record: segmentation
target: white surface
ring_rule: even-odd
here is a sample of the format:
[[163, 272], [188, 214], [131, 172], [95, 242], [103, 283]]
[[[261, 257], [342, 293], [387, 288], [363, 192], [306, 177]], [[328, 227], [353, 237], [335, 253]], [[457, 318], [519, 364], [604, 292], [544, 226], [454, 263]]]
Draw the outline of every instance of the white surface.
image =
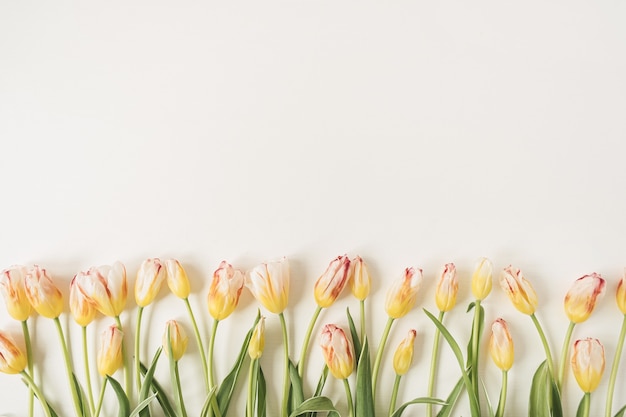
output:
[[[566, 326], [561, 300], [573, 279], [596, 270], [608, 280], [608, 295], [591, 320], [575, 329], [575, 337], [600, 337], [611, 363], [621, 316], [612, 297], [626, 259], [626, 177], [624, 173], [626, 94], [626, 4], [622, 2], [396, 2], [392, 4], [324, 2], [183, 2], [36, 3], [7, 1], [0, 4], [0, 172], [2, 195], [0, 266], [38, 263], [48, 268], [62, 287], [75, 273], [92, 265], [122, 260], [132, 276], [144, 257], [177, 257], [195, 280], [192, 303], [205, 318], [206, 280], [222, 258], [245, 270], [262, 261], [286, 255], [291, 259], [293, 281], [288, 319], [293, 345], [299, 347], [313, 307], [312, 282], [339, 253], [360, 254], [368, 261], [376, 280], [370, 310], [375, 345], [383, 326], [383, 303], [386, 286], [408, 265], [423, 267], [426, 279], [418, 307], [392, 330], [389, 354], [411, 326], [419, 330], [415, 364], [400, 393], [403, 400], [424, 394], [433, 330], [420, 308], [434, 309], [433, 296], [437, 271], [445, 262], [454, 261], [461, 275], [460, 307], [447, 317], [450, 328], [465, 345], [471, 318], [463, 310], [470, 301], [469, 278], [476, 257], [489, 256], [498, 270], [511, 263], [522, 268], [540, 294], [539, 318], [546, 326], [553, 349], [558, 352]], [[498, 288], [485, 303], [488, 322], [501, 315], [511, 323], [518, 356], [510, 377], [509, 415], [525, 415], [530, 377], [543, 355], [530, 320], [515, 311]], [[239, 310], [220, 329], [219, 350], [228, 364], [257, 307], [247, 293]], [[45, 359], [44, 379], [58, 373], [58, 344], [49, 321], [37, 317], [35, 335], [38, 360]], [[25, 416], [26, 390], [15, 376], [0, 375], [0, 414]], [[145, 354], [157, 345], [164, 319], [186, 317], [180, 303], [165, 291], [147, 322], [152, 331]], [[270, 379], [270, 415], [276, 415], [282, 375], [279, 347], [272, 343], [264, 360]], [[444, 344], [438, 395], [444, 397], [459, 375]], [[72, 413], [63, 377], [43, 387], [66, 416]], [[345, 325], [343, 307], [358, 305], [347, 295], [320, 319]], [[189, 369], [185, 386], [190, 408], [201, 389], [198, 371]], [[485, 355], [483, 365], [491, 395], [496, 398], [500, 376]], [[572, 378], [568, 378], [566, 415], [573, 415], [580, 393]], [[591, 408], [603, 411], [608, 371]], [[326, 393], [345, 407], [343, 392], [334, 382]], [[19, 326], [1, 312], [1, 326], [19, 335]], [[279, 339], [278, 321], [269, 316], [268, 337]], [[78, 328], [64, 318], [71, 330], [73, 351], [78, 355]], [[626, 388], [626, 379], [619, 377], [616, 407]], [[392, 378], [388, 364], [382, 371], [385, 389]], [[320, 361], [318, 349], [312, 346], [311, 362]], [[224, 376], [226, 364], [218, 361], [218, 376]], [[385, 411], [389, 389], [378, 402]], [[124, 320], [131, 324], [135, 314], [129, 311]]]

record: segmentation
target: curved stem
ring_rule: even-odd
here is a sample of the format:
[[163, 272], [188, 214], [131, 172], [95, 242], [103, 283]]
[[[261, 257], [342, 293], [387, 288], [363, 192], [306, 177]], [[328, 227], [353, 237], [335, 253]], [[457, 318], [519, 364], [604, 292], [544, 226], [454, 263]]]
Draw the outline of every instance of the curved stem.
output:
[[504, 370], [502, 372], [502, 385], [500, 394], [499, 401], [496, 413], [496, 417], [503, 417], [506, 404], [507, 393], [508, 377], [508, 371]]
[[[434, 385], [437, 366], [439, 352], [440, 332], [438, 327], [435, 332], [431, 357], [431, 362], [429, 378], [427, 396], [432, 397], [434, 390]], [[433, 410], [432, 404], [428, 403], [426, 416], [431, 417]], [[445, 312], [441, 310], [439, 314], [438, 320], [443, 323], [443, 320]]]
[[626, 336], [626, 315], [624, 316], [621, 329], [615, 354], [613, 361], [612, 368], [609, 380], [608, 386], [606, 403], [605, 412], [605, 417], [611, 417], [612, 413], [613, 398], [616, 380], [624, 343]]
[[98, 401], [98, 404], [95, 412], [94, 417], [99, 417], [104, 397], [107, 382], [108, 382], [106, 376], [103, 380], [103, 381]]
[[550, 372], [551, 378], [555, 379], [555, 373], [553, 361], [552, 356], [549, 345], [544, 332], [535, 314], [531, 314], [530, 316], [539, 334], [546, 355], [546, 359], [548, 367]]
[[[121, 350], [123, 362], [124, 378], [126, 392], [127, 396], [130, 398], [132, 394], [132, 384], [131, 375], [129, 367], [127, 351], [126, 347], [127, 343], [123, 338], [122, 343]], [[123, 327], [119, 315], [115, 317], [116, 324], [119, 330], [123, 332]]]
[[557, 386], [560, 390], [564, 380], [566, 359], [568, 355], [569, 350], [569, 346], [571, 338], [575, 324], [574, 322], [570, 322], [566, 333], [561, 351], [561, 356], [560, 356], [558, 372]]
[[289, 349], [288, 347], [289, 343], [286, 324], [283, 312], [280, 312], [279, 315], [282, 331], [283, 340], [284, 348], [284, 382], [282, 404], [281, 408], [283, 417], [288, 417], [288, 406], [290, 382], [289, 375], [289, 368], [290, 364], [289, 353]]
[[203, 345], [202, 340], [195, 317], [189, 302], [188, 298], [184, 298], [184, 302], [191, 320], [198, 348], [201, 358], [207, 392], [210, 390], [209, 385], [209, 376], [206, 356], [205, 349]]
[[472, 356], [470, 360], [471, 365], [469, 374], [474, 394], [479, 406], [480, 400], [479, 389], [478, 364], [479, 360], [480, 328], [481, 300], [477, 299], [476, 298], [474, 308], [474, 316], [473, 320], [471, 342], [472, 340]]
[[347, 378], [342, 380], [344, 381], [343, 382], [346, 394], [348, 409], [349, 413], [348, 414], [349, 417], [353, 417], [354, 415], [354, 409], [352, 395], [349, 383]]
[[40, 402], [42, 406], [43, 411], [46, 417], [52, 417], [49, 406], [46, 401], [42, 392], [28, 373], [23, 370], [20, 374], [24, 379], [31, 390], [36, 395]]
[[77, 416], [82, 417], [82, 414], [80, 406], [80, 402], [74, 381], [73, 369], [72, 368], [71, 360], [65, 339], [59, 318], [57, 316], [54, 320], [62, 347], [63, 352], [66, 371], [74, 405], [75, 411]]
[[209, 377], [209, 386], [211, 390], [215, 386], [214, 371], [214, 345], [216, 337], [217, 332], [217, 328], [219, 324], [219, 320], [215, 319], [209, 343], [208, 371]]
[[298, 373], [301, 379], [303, 379], [303, 375], [305, 366], [305, 360], [311, 335], [317, 320], [323, 307], [317, 306], [306, 332], [304, 340], [302, 345], [300, 357], [298, 364]]
[[136, 385], [138, 392], [141, 392], [141, 382], [140, 359], [140, 335], [142, 316], [143, 311], [144, 307], [139, 306], [137, 312], [136, 328], [135, 333], [134, 353], [134, 357], [136, 378]]
[[248, 388], [246, 410], [246, 417], [253, 417], [255, 403], [254, 396], [255, 388], [254, 371], [255, 367], [258, 363], [258, 359], [254, 359], [250, 361], [249, 369], [248, 382]]
[[[31, 377], [34, 381], [34, 368], [33, 357], [32, 346], [29, 329], [28, 330], [27, 320], [23, 320], [21, 323], [22, 326], [22, 330], [25, 342], [27, 358], [27, 364], [29, 373]], [[34, 391], [31, 389], [29, 396], [29, 416], [33, 417], [34, 413]]]
[[590, 407], [590, 392], [587, 392], [584, 394], [583, 403], [582, 417], [589, 417]]
[[178, 398], [179, 410], [181, 414], [181, 417], [187, 417], [186, 407], [185, 407], [180, 378], [179, 372], [178, 361], [175, 361], [174, 365], [175, 379], [176, 386]]
[[375, 400], [376, 388], [379, 369], [384, 350], [394, 319], [389, 317], [383, 332], [377, 351], [372, 373], [372, 395]]
[[388, 415], [391, 417], [396, 408], [397, 396], [400, 382], [401, 378], [401, 375], [397, 374], [396, 375], [392, 391], [391, 399], [390, 402]]
[[361, 343], [363, 343], [364, 338], [366, 334], [366, 323], [365, 318], [366, 320], [365, 313], [365, 300], [360, 300], [360, 332]]
[[89, 354], [87, 342], [87, 327], [82, 325], [82, 337], [83, 359], [83, 363], [85, 374], [87, 389], [87, 393], [91, 414], [93, 415], [95, 411], [95, 404], [93, 394], [90, 371], [89, 366]]

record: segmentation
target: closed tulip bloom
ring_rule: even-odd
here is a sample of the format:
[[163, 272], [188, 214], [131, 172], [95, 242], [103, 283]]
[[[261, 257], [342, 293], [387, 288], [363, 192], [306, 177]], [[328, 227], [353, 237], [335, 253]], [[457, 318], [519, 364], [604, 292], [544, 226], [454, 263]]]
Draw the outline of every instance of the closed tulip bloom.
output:
[[123, 333], [116, 325], [112, 325], [102, 332], [100, 347], [97, 356], [97, 365], [98, 371], [101, 376], [112, 376], [116, 371], [122, 367], [123, 363], [122, 352]]
[[517, 310], [524, 314], [531, 315], [535, 313], [538, 302], [537, 295], [531, 284], [524, 277], [520, 269], [509, 266], [503, 270], [500, 280], [500, 285], [507, 295]]
[[478, 260], [471, 282], [472, 292], [476, 300], [482, 300], [488, 296], [492, 288], [492, 273], [493, 267], [491, 261], [485, 257]]
[[349, 280], [351, 291], [355, 298], [361, 301], [365, 300], [369, 295], [371, 284], [371, 278], [366, 264], [362, 258], [357, 256], [351, 261], [349, 277]]
[[601, 380], [605, 366], [604, 348], [599, 340], [590, 338], [575, 341], [573, 347], [573, 351], [571, 359], [571, 365], [575, 378], [583, 392], [588, 393], [593, 392], [598, 386]]
[[99, 312], [109, 317], [118, 317], [124, 309], [126, 305], [128, 291], [127, 286], [126, 270], [124, 265], [120, 262], [116, 262], [112, 265], [104, 265], [90, 268], [88, 271], [77, 274], [75, 279], [77, 286], [80, 291], [95, 307]]
[[626, 267], [624, 273], [620, 281], [619, 281], [616, 293], [616, 300], [618, 307], [622, 313], [626, 315]]
[[138, 307], [144, 307], [152, 303], [160, 290], [163, 283], [166, 278], [166, 272], [159, 258], [151, 258], [146, 260], [142, 263], [138, 272], [135, 284], [135, 296]]
[[27, 272], [27, 267], [15, 265], [1, 272], [0, 277], [0, 292], [3, 296], [7, 310], [10, 316], [16, 320], [21, 321], [28, 319], [32, 309], [31, 305], [27, 298], [25, 288], [24, 277]]
[[34, 309], [42, 316], [53, 319], [58, 317], [62, 313], [63, 307], [63, 303], [62, 294], [52, 281], [46, 270], [36, 265], [25, 274], [25, 286], [27, 298]]
[[566, 295], [564, 301], [564, 306], [567, 317], [574, 323], [581, 323], [588, 319], [595, 307], [598, 300], [604, 295], [605, 287], [605, 280], [599, 274], [593, 273], [584, 276], [576, 280]]
[[244, 285], [244, 274], [225, 261], [222, 261], [216, 271], [214, 272], [208, 295], [208, 306], [209, 312], [215, 320], [222, 320], [229, 316], [235, 309], [238, 304], [241, 292]]
[[491, 324], [491, 335], [489, 341], [489, 352], [492, 359], [496, 366], [502, 370], [507, 371], [512, 367], [514, 360], [514, 345], [506, 322], [503, 318], [499, 318]]
[[447, 263], [444, 267], [441, 273], [440, 279], [437, 286], [436, 293], [436, 303], [439, 310], [444, 312], [448, 312], [455, 306], [458, 289], [458, 281], [456, 273], [456, 266], [452, 263]]
[[416, 336], [416, 330], [411, 329], [406, 337], [402, 341], [397, 348], [394, 354], [393, 360], [393, 364], [394, 370], [397, 375], [403, 375], [408, 372], [409, 369], [412, 362], [414, 350], [414, 343]]
[[260, 318], [253, 331], [248, 348], [248, 353], [251, 359], [257, 359], [261, 357], [264, 349], [265, 343], [265, 317], [260, 317]]
[[0, 372], [8, 374], [17, 374], [23, 371], [27, 365], [27, 358], [23, 351], [19, 348], [11, 337], [7, 333], [0, 332]]
[[406, 268], [402, 276], [397, 280], [393, 284], [387, 293], [385, 308], [387, 313], [391, 318], [396, 319], [405, 316], [413, 307], [417, 298], [417, 293], [420, 287], [423, 278], [421, 269], [416, 269], [412, 268]]
[[287, 306], [290, 280], [289, 273], [289, 267], [287, 259], [283, 258], [282, 260], [261, 264], [252, 269], [247, 275], [245, 285], [251, 292], [256, 299], [268, 310], [273, 313], [278, 314], [282, 313]]
[[335, 378], [342, 379], [346, 379], [352, 374], [354, 367], [354, 356], [352, 346], [342, 329], [333, 324], [326, 324], [321, 333], [320, 345], [322, 349], [325, 361], [331, 373]]
[[338, 257], [332, 261], [330, 263], [326, 270], [317, 280], [314, 287], [314, 295], [316, 303], [323, 308], [331, 306], [340, 294], [347, 283], [350, 269], [350, 260], [346, 255]]
[[167, 274], [167, 283], [171, 292], [179, 298], [186, 299], [190, 293], [190, 284], [186, 272], [178, 260], [174, 259], [169, 259], [164, 262]]
[[164, 333], [162, 342], [164, 351], [169, 355], [169, 348], [168, 343], [171, 344], [172, 353], [174, 362], [180, 360], [186, 351], [188, 343], [188, 338], [184, 330], [176, 320], [169, 320], [166, 324], [166, 328]]
[[79, 289], [77, 283], [77, 278], [75, 275], [70, 284], [70, 292], [69, 299], [70, 311], [77, 324], [84, 327], [91, 323], [95, 318], [97, 311], [95, 307]]

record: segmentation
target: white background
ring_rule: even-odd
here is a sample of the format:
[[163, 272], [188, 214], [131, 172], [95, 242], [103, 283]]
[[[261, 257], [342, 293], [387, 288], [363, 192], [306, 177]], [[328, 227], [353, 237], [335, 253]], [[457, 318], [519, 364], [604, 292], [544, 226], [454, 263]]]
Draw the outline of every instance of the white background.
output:
[[[390, 355], [410, 327], [419, 330], [414, 366], [401, 388], [401, 401], [424, 395], [434, 328], [420, 308], [435, 310], [433, 296], [439, 267], [455, 261], [461, 282], [458, 307], [445, 318], [463, 346], [467, 340], [471, 315], [463, 313], [471, 298], [469, 279], [476, 257], [490, 256], [497, 271], [510, 264], [521, 267], [541, 297], [538, 318], [544, 323], [554, 352], [559, 352], [567, 322], [562, 312], [562, 298], [573, 280], [594, 270], [608, 279], [607, 295], [590, 320], [575, 329], [575, 337], [599, 337], [606, 347], [607, 367], [603, 384], [592, 398], [593, 415], [604, 409], [606, 383], [622, 316], [614, 302], [614, 291], [626, 260], [626, 177], [624, 173], [626, 94], [626, 3], [618, 1], [506, 2], [267, 2], [48, 2], [4, 1], [0, 6], [0, 175], [2, 199], [0, 222], [0, 266], [38, 263], [48, 269], [64, 292], [73, 274], [90, 266], [121, 260], [127, 267], [131, 284], [140, 262], [147, 257], [176, 257], [183, 262], [194, 282], [191, 301], [208, 333], [205, 299], [209, 276], [223, 258], [244, 270], [262, 261], [288, 256], [292, 267], [292, 289], [288, 317], [294, 361], [313, 307], [312, 284], [333, 257], [345, 253], [364, 256], [375, 279], [368, 327], [375, 346], [384, 325], [383, 299], [389, 283], [411, 264], [424, 269], [425, 282], [415, 310], [394, 326], [382, 372], [380, 415], [386, 411], [392, 377]], [[516, 362], [510, 373], [509, 415], [525, 416], [531, 374], [544, 356], [530, 320], [516, 311], [497, 287], [484, 304], [488, 323], [500, 315], [510, 322], [516, 346]], [[51, 320], [32, 318], [38, 368], [46, 392], [63, 416], [73, 414]], [[224, 376], [257, 309], [253, 298], [245, 292], [240, 309], [219, 328], [217, 377]], [[157, 347], [165, 319], [187, 320], [182, 303], [164, 291], [154, 307], [146, 309], [146, 358]], [[268, 375], [270, 415], [277, 415], [282, 373], [279, 323], [275, 316], [268, 315], [268, 349], [262, 361]], [[0, 414], [25, 416], [27, 391], [16, 376], [0, 375]], [[194, 342], [181, 364], [190, 416], [197, 412], [202, 386]], [[445, 397], [460, 374], [444, 343], [437, 396]], [[347, 294], [319, 320], [346, 325], [345, 306], [356, 312], [357, 303]], [[494, 403], [497, 397], [500, 376], [484, 351], [481, 370]], [[566, 415], [573, 415], [581, 393], [570, 375], [566, 381]], [[72, 352], [80, 362], [79, 329], [65, 314], [61, 320], [70, 333]], [[326, 392], [345, 411], [343, 388], [333, 380]], [[321, 357], [315, 341], [311, 346], [310, 392]], [[19, 337], [21, 328], [1, 310], [1, 328]], [[626, 377], [618, 377], [616, 407], [623, 405]], [[90, 328], [90, 344], [109, 322], [103, 318]], [[130, 327], [135, 320], [132, 300], [122, 321]], [[238, 396], [232, 415], [242, 415], [243, 398]], [[467, 415], [466, 398], [457, 413]], [[166, 361], [159, 372], [167, 381]]]

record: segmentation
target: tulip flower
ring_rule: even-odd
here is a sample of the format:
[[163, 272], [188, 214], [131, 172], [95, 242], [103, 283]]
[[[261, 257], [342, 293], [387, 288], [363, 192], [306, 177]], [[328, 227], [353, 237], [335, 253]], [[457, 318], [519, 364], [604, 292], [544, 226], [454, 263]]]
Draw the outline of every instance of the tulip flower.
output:
[[394, 354], [393, 361], [393, 367], [396, 374], [392, 392], [389, 410], [389, 415], [392, 415], [395, 409], [399, 386], [402, 375], [406, 374], [408, 371], [413, 359], [414, 349], [414, 343], [416, 336], [416, 330], [411, 329], [398, 346]]
[[593, 273], [577, 279], [566, 295], [564, 302], [565, 312], [572, 323], [580, 323], [588, 319], [595, 307], [598, 300], [604, 295], [605, 287], [605, 280], [599, 274]]
[[488, 296], [492, 288], [492, 271], [493, 267], [491, 261], [486, 258], [480, 258], [477, 263], [475, 270], [472, 277], [471, 286], [474, 297], [478, 300], [483, 300]]
[[1, 272], [0, 277], [0, 292], [3, 296], [7, 310], [10, 316], [19, 321], [24, 321], [28, 319], [32, 309], [31, 305], [27, 298], [25, 288], [24, 277], [27, 272], [27, 267], [15, 265]]
[[604, 371], [605, 365], [604, 348], [598, 339], [587, 338], [574, 342], [571, 360], [572, 370], [574, 374], [575, 378], [583, 392], [588, 393], [593, 392], [598, 386], [601, 380]]
[[289, 289], [289, 267], [287, 259], [283, 258], [282, 260], [278, 261], [261, 264], [252, 269], [248, 274], [245, 281], [245, 285], [251, 292], [256, 299], [268, 310], [273, 313], [278, 314], [282, 313], [287, 306]]
[[391, 288], [387, 292], [385, 307], [388, 316], [394, 319], [400, 318], [406, 315], [414, 306], [417, 298], [417, 293], [421, 285], [423, 278], [421, 269], [406, 268], [401, 278], [395, 281]]
[[265, 317], [260, 317], [260, 318], [253, 331], [248, 348], [248, 353], [251, 359], [259, 359], [262, 355], [265, 345]]
[[349, 275], [349, 282], [352, 294], [359, 300], [360, 314], [360, 336], [362, 340], [366, 333], [365, 328], [366, 321], [365, 314], [365, 305], [364, 303], [369, 294], [371, 286], [371, 278], [364, 260], [361, 257], [357, 256], [351, 261]]
[[504, 412], [505, 408], [507, 391], [508, 371], [513, 366], [514, 356], [514, 345], [506, 321], [501, 318], [499, 318], [492, 323], [491, 328], [492, 332], [489, 341], [489, 350], [491, 358], [498, 368], [502, 369], [502, 383], [499, 402], [495, 416], [500, 417], [504, 416]]
[[347, 338], [342, 329], [333, 324], [328, 324], [323, 327], [320, 338], [320, 344], [326, 364], [331, 374], [336, 378], [343, 380], [348, 404], [349, 416], [353, 417], [353, 405], [351, 392], [347, 378], [351, 375], [354, 369], [354, 356], [352, 344]]
[[616, 300], [618, 307], [623, 314], [626, 315], [626, 267], [624, 273], [620, 281], [619, 281], [616, 293]]
[[458, 281], [456, 273], [456, 266], [452, 263], [448, 263], [444, 267], [441, 273], [440, 279], [437, 286], [436, 293], [436, 305], [440, 311], [447, 312], [451, 310], [456, 305], [456, 298], [458, 291]]
[[171, 292], [179, 298], [186, 300], [190, 293], [190, 284], [186, 272], [178, 260], [174, 259], [168, 259], [164, 261], [167, 274], [167, 283]]
[[77, 282], [77, 278], [75, 275], [70, 284], [70, 292], [69, 299], [70, 311], [76, 323], [83, 327], [85, 327], [92, 322], [95, 318], [97, 311], [95, 307], [85, 295], [79, 290]]
[[265, 344], [265, 317], [260, 316], [255, 326], [248, 345], [248, 354], [251, 358], [249, 371], [248, 384], [248, 391], [246, 407], [246, 417], [254, 417], [254, 412], [255, 406], [258, 402], [257, 397], [259, 383], [259, 372], [260, 368], [259, 359], [262, 356]]
[[609, 417], [613, 416], [612, 411], [614, 390], [623, 349], [626, 336], [626, 268], [625, 268], [617, 287], [616, 296], [616, 301], [619, 309], [624, 315], [622, 322], [621, 330], [619, 335], [616, 349], [608, 385], [605, 413], [605, 417]]
[[104, 331], [102, 333], [99, 350], [97, 356], [97, 369], [101, 376], [111, 376], [122, 367], [123, 361], [122, 352], [123, 332], [115, 325], [111, 325]]
[[178, 361], [181, 359], [187, 348], [188, 342], [188, 338], [184, 330], [176, 320], [169, 320], [166, 324], [166, 329], [163, 335], [163, 349], [169, 356], [169, 346], [171, 345], [172, 352], [174, 361]]
[[509, 266], [503, 270], [500, 280], [500, 285], [507, 295], [513, 304], [515, 308], [524, 314], [531, 315], [535, 312], [538, 302], [536, 293], [530, 282], [526, 281], [520, 269]]
[[118, 317], [124, 309], [126, 305], [127, 295], [127, 287], [126, 270], [124, 266], [121, 262], [116, 262], [112, 265], [104, 265], [90, 268], [88, 271], [77, 274], [75, 280], [78, 287], [81, 292], [95, 307], [99, 312], [109, 317]]
[[63, 303], [62, 294], [52, 281], [46, 270], [36, 265], [27, 272], [24, 279], [25, 283], [26, 295], [33, 308], [41, 315], [48, 318], [55, 319], [62, 313], [63, 307]]
[[161, 288], [163, 282], [166, 278], [166, 272], [159, 258], [152, 258], [146, 260], [142, 263], [138, 272], [135, 284], [135, 296], [138, 307], [144, 307], [150, 304], [156, 297]]
[[225, 261], [222, 261], [216, 271], [214, 272], [208, 295], [208, 306], [209, 312], [215, 320], [222, 320], [229, 316], [235, 309], [238, 304], [239, 300], [244, 284], [244, 274]]
[[0, 372], [8, 374], [18, 374], [25, 370], [27, 363], [27, 357], [17, 345], [13, 339], [7, 334], [0, 332]]

